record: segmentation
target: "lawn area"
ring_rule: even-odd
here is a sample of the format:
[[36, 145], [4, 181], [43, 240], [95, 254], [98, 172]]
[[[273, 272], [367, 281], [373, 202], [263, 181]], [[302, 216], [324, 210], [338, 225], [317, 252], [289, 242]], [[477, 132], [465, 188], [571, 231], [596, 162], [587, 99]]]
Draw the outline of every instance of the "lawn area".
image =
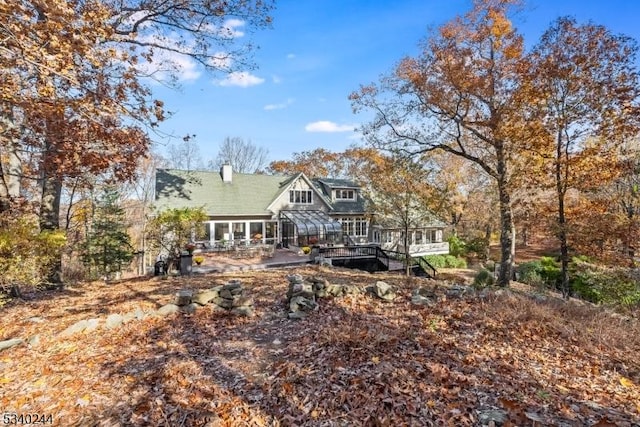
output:
[[[96, 283], [27, 296], [24, 301], [13, 301], [0, 309], [0, 340], [23, 338], [26, 343], [0, 351], [0, 406], [5, 413], [52, 415], [53, 425], [64, 426], [206, 426], [254, 426], [451, 425], [483, 425], [632, 426], [640, 420], [640, 326], [637, 318], [614, 315], [600, 308], [514, 291], [474, 291], [449, 282], [361, 272], [345, 269], [307, 266], [287, 269], [180, 277], [135, 279], [112, 284]], [[111, 328], [104, 327], [108, 315], [151, 312], [172, 301], [178, 289], [206, 289], [238, 278], [254, 301], [253, 317], [238, 316], [206, 305], [191, 314], [176, 313], [165, 316], [142, 316]], [[318, 309], [302, 320], [287, 319], [287, 274], [321, 277], [332, 283], [366, 287], [380, 279], [397, 288], [398, 296], [392, 303], [364, 294], [318, 299]], [[418, 287], [429, 288], [435, 296], [432, 305], [412, 305], [411, 292]], [[100, 325], [91, 332], [61, 334], [71, 325], [87, 319], [100, 319]]]

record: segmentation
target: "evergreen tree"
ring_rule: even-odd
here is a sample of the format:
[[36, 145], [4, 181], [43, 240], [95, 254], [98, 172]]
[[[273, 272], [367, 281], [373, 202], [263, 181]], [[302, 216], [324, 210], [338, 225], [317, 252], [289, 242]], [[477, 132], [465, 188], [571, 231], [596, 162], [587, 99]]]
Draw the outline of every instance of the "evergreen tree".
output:
[[88, 234], [83, 256], [84, 262], [99, 274], [109, 277], [114, 273], [119, 271], [133, 259], [132, 247], [125, 222], [125, 212], [119, 204], [119, 193], [114, 187], [107, 187], [97, 202], [92, 231]]

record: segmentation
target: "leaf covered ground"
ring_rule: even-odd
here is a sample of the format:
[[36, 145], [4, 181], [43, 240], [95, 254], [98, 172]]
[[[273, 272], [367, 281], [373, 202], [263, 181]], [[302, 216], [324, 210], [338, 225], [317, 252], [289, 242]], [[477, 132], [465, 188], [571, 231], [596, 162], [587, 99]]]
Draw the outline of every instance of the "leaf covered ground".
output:
[[[54, 425], [262, 426], [443, 425], [547, 425], [570, 426], [638, 425], [640, 418], [640, 327], [637, 320], [609, 314], [601, 309], [513, 292], [473, 292], [447, 297], [447, 283], [380, 274], [373, 275], [352, 270], [304, 267], [300, 268], [178, 278], [129, 280], [114, 284], [95, 283], [29, 296], [23, 301], [14, 301], [0, 309], [0, 340], [19, 337], [32, 340], [31, 345], [21, 345], [0, 352], [0, 406], [3, 412], [53, 414]], [[171, 301], [177, 289], [204, 289], [238, 278], [255, 301], [254, 317], [238, 317], [206, 306], [194, 313], [134, 320], [114, 329], [101, 328], [64, 337], [59, 334], [77, 321], [137, 310], [154, 310]], [[332, 283], [368, 286], [381, 279], [399, 288], [399, 297], [391, 303], [361, 295], [319, 300], [319, 309], [304, 320], [286, 319], [286, 275], [294, 272], [306, 276], [322, 276]], [[431, 286], [442, 299], [433, 307], [411, 305], [411, 291], [418, 286]]]

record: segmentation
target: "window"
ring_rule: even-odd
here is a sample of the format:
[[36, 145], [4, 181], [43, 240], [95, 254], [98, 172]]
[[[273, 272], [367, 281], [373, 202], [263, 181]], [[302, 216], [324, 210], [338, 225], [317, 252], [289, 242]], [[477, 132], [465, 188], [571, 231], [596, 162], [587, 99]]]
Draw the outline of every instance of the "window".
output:
[[335, 197], [336, 199], [347, 200], [355, 200], [356, 198], [356, 192], [353, 190], [341, 189], [337, 189], [339, 190], [335, 190]]
[[215, 223], [214, 228], [214, 236], [215, 240], [219, 241], [224, 240], [229, 240], [229, 225], [226, 221], [225, 223]]
[[246, 223], [244, 222], [233, 222], [232, 224], [233, 238], [235, 240], [242, 240], [246, 238], [245, 233], [245, 229]]
[[441, 235], [438, 230], [427, 230], [425, 234], [425, 239], [426, 243], [435, 243], [441, 241]]
[[301, 204], [313, 204], [312, 197], [312, 190], [290, 190], [290, 203]]
[[363, 217], [358, 217], [354, 218], [342, 218], [338, 220], [342, 225], [344, 233], [350, 236], [366, 237], [367, 235], [368, 221]]
[[423, 242], [423, 232], [421, 231], [416, 231], [415, 234], [415, 244], [422, 244]]

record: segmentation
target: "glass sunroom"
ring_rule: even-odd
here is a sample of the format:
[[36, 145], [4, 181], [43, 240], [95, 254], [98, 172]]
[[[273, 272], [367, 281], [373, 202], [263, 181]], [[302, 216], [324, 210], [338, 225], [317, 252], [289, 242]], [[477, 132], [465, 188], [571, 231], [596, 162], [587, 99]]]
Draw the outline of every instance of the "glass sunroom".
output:
[[284, 210], [280, 212], [281, 236], [282, 245], [287, 248], [289, 245], [300, 246], [310, 246], [316, 244], [333, 244], [342, 243], [342, 227], [340, 223], [327, 215], [325, 212], [316, 210]]

